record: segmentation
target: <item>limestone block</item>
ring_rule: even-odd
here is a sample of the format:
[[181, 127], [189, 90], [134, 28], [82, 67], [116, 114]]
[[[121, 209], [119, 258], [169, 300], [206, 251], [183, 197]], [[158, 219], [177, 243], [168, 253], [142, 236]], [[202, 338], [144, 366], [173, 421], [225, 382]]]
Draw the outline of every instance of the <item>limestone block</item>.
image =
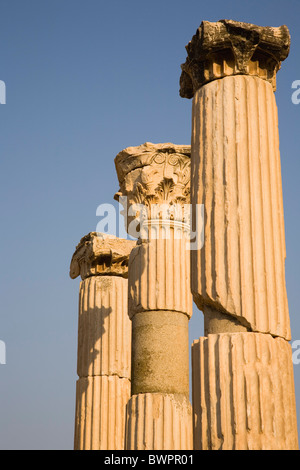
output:
[[77, 371], [79, 377], [103, 375], [117, 375], [121, 377], [130, 379], [131, 373], [131, 323], [127, 313], [128, 285], [128, 280], [117, 276], [91, 276], [80, 283], [79, 308], [78, 335], [78, 354]]
[[179, 232], [177, 240], [175, 229], [171, 228], [167, 239], [157, 238], [147, 240], [135, 247], [131, 253], [129, 261], [129, 275], [128, 284], [129, 294], [128, 313], [131, 319], [134, 314], [142, 311], [157, 310], [171, 310], [184, 313], [190, 318], [192, 315], [192, 297], [190, 283], [190, 251], [186, 248], [189, 242], [182, 232], [181, 228], [178, 229]]
[[126, 421], [126, 439], [125, 450], [193, 450], [192, 424], [192, 413], [191, 406], [185, 397], [180, 395], [156, 394], [149, 393], [131, 396], [127, 406]]
[[137, 313], [132, 319], [132, 394], [145, 393], [151, 392], [155, 393], [159, 392], [163, 393], [184, 394], [189, 397], [189, 356], [188, 317], [178, 312], [163, 310]]
[[75, 429], [74, 450], [124, 450], [125, 432], [126, 405], [130, 397], [130, 380], [113, 376], [98, 376], [94, 377], [85, 377], [78, 380], [76, 386], [76, 414]]
[[192, 350], [194, 431], [194, 448], [198, 450], [289, 450], [298, 449], [295, 397], [291, 346], [283, 338], [274, 338], [270, 335], [257, 333], [223, 333], [200, 338], [193, 343]]
[[253, 331], [268, 333], [290, 340], [291, 336], [285, 280], [285, 239], [277, 111], [272, 85], [267, 81], [253, 76], [239, 75], [215, 80], [201, 87], [195, 94], [193, 101], [193, 116], [191, 168], [192, 179], [191, 200], [193, 205], [204, 204], [204, 244], [201, 250], [191, 252], [191, 283], [194, 300], [200, 309], [205, 305], [224, 313], [232, 315], [243, 325]]

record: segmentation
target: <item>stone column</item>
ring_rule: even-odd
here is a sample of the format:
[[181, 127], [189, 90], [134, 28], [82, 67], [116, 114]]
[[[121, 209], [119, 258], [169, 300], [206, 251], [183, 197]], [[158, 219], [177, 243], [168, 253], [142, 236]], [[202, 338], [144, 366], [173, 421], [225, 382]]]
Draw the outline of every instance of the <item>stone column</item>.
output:
[[193, 380], [193, 405], [195, 416], [195, 449], [209, 450], [292, 450], [298, 447], [292, 356], [291, 348], [288, 342], [282, 338], [260, 333], [231, 333], [210, 334], [195, 341], [192, 348]]
[[190, 290], [189, 213], [185, 204], [189, 204], [190, 158], [190, 147], [170, 144], [155, 144], [147, 143], [141, 146], [128, 148], [118, 154], [115, 161], [121, 190], [115, 197], [127, 196], [127, 207], [125, 211], [128, 233], [132, 235], [132, 226], [135, 224], [138, 243], [131, 253], [129, 261], [129, 302], [128, 311], [132, 324], [132, 395], [127, 407], [126, 430], [126, 450], [176, 450], [192, 448], [192, 415], [189, 400], [189, 359], [188, 322], [192, 314], [192, 298]]
[[[191, 203], [204, 205], [204, 244], [201, 250], [192, 251], [191, 285], [194, 301], [204, 314], [205, 339], [201, 338], [193, 346], [194, 382], [195, 446], [202, 449], [297, 448], [297, 433], [290, 347], [288, 343], [291, 337], [285, 281], [285, 243], [277, 110], [274, 93], [276, 86], [276, 74], [289, 52], [290, 38], [286, 25], [278, 28], [263, 27], [226, 20], [214, 23], [203, 22], [187, 47], [187, 60], [182, 66], [180, 93], [182, 97], [193, 98], [191, 161]], [[286, 372], [290, 378], [285, 385], [288, 401], [280, 400]], [[226, 347], [221, 357], [213, 345], [228, 344], [237, 346]], [[226, 381], [220, 379], [228, 373], [232, 392], [226, 395]], [[242, 371], [239, 380], [235, 380], [235, 365]], [[217, 424], [217, 432], [213, 435], [211, 420]], [[278, 367], [280, 353], [285, 370]], [[266, 352], [262, 360], [256, 348]], [[237, 420], [234, 410], [242, 410]], [[199, 386], [199, 382], [206, 384], [204, 388]], [[212, 391], [212, 380], [216, 388]]]
[[80, 275], [82, 279], [80, 284], [79, 307], [77, 372], [79, 377], [76, 387], [75, 435], [74, 446], [75, 450], [124, 450], [125, 420], [125, 410], [130, 394], [131, 364], [131, 325], [128, 316], [127, 304], [128, 290], [128, 260], [131, 249], [135, 246], [134, 242], [95, 232], [93, 232], [82, 238], [71, 260], [70, 275], [73, 279]]

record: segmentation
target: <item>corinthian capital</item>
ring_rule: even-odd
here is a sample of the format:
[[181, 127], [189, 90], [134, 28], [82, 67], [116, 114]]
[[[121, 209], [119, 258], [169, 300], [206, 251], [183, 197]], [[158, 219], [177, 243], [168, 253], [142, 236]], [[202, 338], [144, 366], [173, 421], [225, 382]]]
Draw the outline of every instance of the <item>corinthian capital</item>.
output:
[[280, 67], [281, 63], [289, 55], [290, 41], [289, 29], [285, 25], [278, 27], [262, 27], [251, 24], [227, 20], [222, 20], [212, 23], [204, 20], [186, 48], [188, 56], [185, 63], [181, 65], [182, 71], [180, 82], [180, 96], [187, 98], [192, 98], [197, 90], [207, 82], [227, 76], [241, 74], [254, 75], [271, 82], [275, 91], [276, 87], [276, 74]]
[[100, 275], [116, 275], [124, 277], [128, 277], [128, 261], [130, 253], [136, 243], [130, 240], [120, 239], [111, 235], [96, 232], [92, 232], [82, 238], [77, 246], [72, 258], [70, 268], [70, 276], [73, 280], [80, 275], [83, 280], [91, 276]]
[[[120, 190], [116, 193], [115, 198], [121, 202], [120, 198], [126, 196], [127, 198], [127, 208], [137, 204], [142, 205], [146, 209], [148, 219], [153, 218], [153, 206], [164, 206], [177, 208], [189, 203], [190, 199], [190, 146], [182, 146], [169, 143], [161, 144], [153, 144], [148, 142], [140, 146], [134, 147], [129, 147], [119, 153], [115, 159], [115, 163], [120, 186]], [[176, 210], [172, 215], [176, 220]]]

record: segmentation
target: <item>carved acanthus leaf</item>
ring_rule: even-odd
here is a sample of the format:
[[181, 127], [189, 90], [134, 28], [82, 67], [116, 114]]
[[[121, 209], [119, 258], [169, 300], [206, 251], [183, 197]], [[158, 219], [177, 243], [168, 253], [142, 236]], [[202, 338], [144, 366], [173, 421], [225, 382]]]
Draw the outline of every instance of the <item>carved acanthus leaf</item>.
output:
[[129, 147], [118, 154], [115, 160], [120, 186], [120, 190], [115, 196], [116, 200], [120, 200], [120, 196], [127, 196], [127, 207], [137, 204], [141, 204], [149, 208], [154, 204], [167, 204], [172, 205], [177, 204], [189, 204], [190, 186], [190, 146], [178, 146], [171, 144], [155, 144], [147, 143], [138, 147]]

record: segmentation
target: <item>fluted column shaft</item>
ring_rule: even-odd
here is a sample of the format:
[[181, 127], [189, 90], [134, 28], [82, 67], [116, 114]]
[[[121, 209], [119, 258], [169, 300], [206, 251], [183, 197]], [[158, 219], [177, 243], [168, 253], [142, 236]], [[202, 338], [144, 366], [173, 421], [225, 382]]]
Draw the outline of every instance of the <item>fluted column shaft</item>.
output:
[[210, 334], [195, 341], [192, 348], [193, 378], [193, 395], [195, 438], [194, 449], [199, 450], [293, 450], [298, 448], [295, 398], [294, 390], [292, 355], [291, 348], [288, 342], [281, 338], [259, 333], [225, 333], [221, 334]]
[[126, 440], [126, 450], [190, 450], [193, 448], [192, 427], [192, 414], [191, 405], [185, 395], [179, 395], [159, 393], [142, 393], [132, 396], [127, 405]]
[[80, 273], [83, 279], [80, 284], [78, 332], [78, 348], [77, 371], [79, 378], [76, 385], [76, 404], [74, 449], [79, 450], [124, 450], [125, 434], [125, 412], [131, 389], [131, 325], [128, 316], [127, 302], [128, 292], [128, 280], [122, 276], [126, 275], [129, 253], [135, 242], [126, 241], [93, 233], [81, 240], [73, 257], [71, 265], [71, 277], [76, 277]]
[[82, 281], [80, 287], [78, 338], [78, 351], [77, 372], [79, 377], [76, 389], [75, 449], [108, 450], [124, 450], [125, 414], [125, 407], [130, 396], [131, 356], [131, 327], [127, 312], [128, 280], [117, 276], [93, 276]]
[[272, 85], [268, 82], [257, 77], [240, 75], [227, 77], [207, 83], [196, 92], [193, 101], [192, 151], [191, 160], [193, 180], [191, 194], [192, 204], [204, 204], [204, 244], [202, 250], [192, 250], [192, 290], [195, 302], [202, 309], [209, 306], [233, 316], [243, 325], [254, 331], [269, 333], [290, 340], [290, 326], [285, 281], [285, 244], [277, 111]]

